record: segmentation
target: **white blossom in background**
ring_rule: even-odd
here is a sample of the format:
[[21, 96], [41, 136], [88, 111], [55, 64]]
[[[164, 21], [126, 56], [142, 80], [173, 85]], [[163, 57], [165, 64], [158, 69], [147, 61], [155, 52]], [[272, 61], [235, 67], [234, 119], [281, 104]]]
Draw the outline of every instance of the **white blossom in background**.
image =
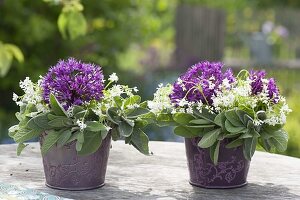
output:
[[113, 73], [109, 76], [108, 80], [112, 82], [117, 82], [119, 79], [117, 75], [115, 74], [117, 73]]

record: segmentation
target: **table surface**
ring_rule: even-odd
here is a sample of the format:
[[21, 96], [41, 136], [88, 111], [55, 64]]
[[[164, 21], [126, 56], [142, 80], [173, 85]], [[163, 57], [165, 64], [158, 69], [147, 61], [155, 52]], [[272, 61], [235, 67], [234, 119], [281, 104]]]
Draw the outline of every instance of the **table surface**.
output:
[[122, 141], [112, 143], [106, 177], [106, 185], [98, 189], [86, 191], [64, 191], [47, 188], [44, 183], [44, 176], [41, 157], [38, 143], [31, 143], [23, 152], [21, 156], [16, 156], [16, 145], [0, 145], [0, 181], [14, 185], [22, 186], [30, 188], [53, 195], [74, 199], [153, 199], [163, 200], [186, 199], [249, 199], [300, 199], [300, 159], [280, 155], [270, 154], [262, 152], [256, 152], [252, 160], [248, 177], [248, 185], [244, 187], [235, 189], [204, 189], [191, 186], [188, 182], [188, 171], [186, 161], [184, 143], [162, 142], [150, 142], [150, 147], [154, 154], [153, 156], [145, 156], [136, 151], [132, 146], [127, 145]]

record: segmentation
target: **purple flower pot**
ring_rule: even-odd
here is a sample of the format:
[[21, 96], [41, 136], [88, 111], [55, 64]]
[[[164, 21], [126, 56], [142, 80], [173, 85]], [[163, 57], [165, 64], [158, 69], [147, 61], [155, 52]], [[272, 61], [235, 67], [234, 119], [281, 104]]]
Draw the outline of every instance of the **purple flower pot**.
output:
[[[43, 162], [46, 181], [46, 186], [57, 189], [68, 190], [85, 190], [97, 188], [102, 187], [104, 184], [109, 152], [111, 144], [111, 135], [109, 134], [102, 142], [101, 147], [94, 153], [90, 155], [85, 156], [81, 156], [77, 155], [76, 146], [76, 142], [72, 142], [62, 147], [53, 146], [43, 157]], [[43, 139], [41, 136], [41, 146]]]
[[243, 186], [247, 184], [247, 176], [250, 162], [244, 158], [242, 146], [236, 148], [228, 149], [224, 146], [229, 142], [227, 140], [223, 140], [220, 145], [218, 164], [214, 165], [210, 158], [209, 148], [206, 149], [198, 147], [197, 145], [201, 138], [197, 137], [195, 138], [185, 138], [186, 153], [187, 157], [188, 165], [190, 176], [190, 184], [200, 187], [207, 188], [234, 188]]

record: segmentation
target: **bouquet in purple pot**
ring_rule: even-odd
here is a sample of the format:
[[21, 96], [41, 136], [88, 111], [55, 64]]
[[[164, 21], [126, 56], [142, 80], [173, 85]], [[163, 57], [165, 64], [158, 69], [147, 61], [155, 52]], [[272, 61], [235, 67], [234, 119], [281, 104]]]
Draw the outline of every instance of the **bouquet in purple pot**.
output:
[[72, 190], [81, 190], [101, 187], [104, 183], [106, 169], [110, 146], [111, 139], [116, 140], [120, 138], [124, 138], [126, 143], [130, 144], [143, 154], [149, 155], [148, 142], [148, 137], [141, 129], [148, 124], [147, 117], [150, 113], [145, 102], [141, 102], [141, 97], [135, 94], [139, 90], [135, 87], [131, 88], [125, 85], [121, 85], [117, 84], [118, 78], [115, 73], [109, 76], [107, 85], [105, 82], [101, 67], [88, 63], [84, 63], [73, 58], [66, 60], [61, 60], [55, 66], [51, 67], [46, 75], [40, 78], [37, 83], [33, 83], [28, 77], [23, 81], [19, 82], [24, 94], [20, 96], [13, 94], [13, 99], [20, 108], [20, 112], [15, 113], [19, 123], [9, 129], [9, 135], [18, 143], [17, 154], [19, 155], [23, 149], [27, 146], [26, 142], [39, 136], [41, 145], [41, 149], [47, 186], [54, 188]]
[[155, 114], [155, 118], [159, 126], [175, 126], [174, 133], [185, 138], [186, 151], [190, 176], [190, 183], [197, 186], [208, 188], [228, 188], [239, 187], [245, 185], [250, 162], [257, 145], [259, 145], [269, 152], [275, 149], [278, 151], [284, 151], [287, 147], [288, 137], [287, 133], [283, 130], [283, 126], [286, 122], [286, 116], [291, 111], [288, 106], [284, 97], [280, 95], [274, 79], [266, 77], [265, 71], [253, 71], [241, 70], [235, 78], [231, 69], [222, 70], [223, 64], [219, 62], [211, 62], [205, 61], [196, 64], [189, 68], [186, 73], [182, 74], [174, 84], [160, 85], [154, 95], [154, 100], [147, 102], [151, 112]]

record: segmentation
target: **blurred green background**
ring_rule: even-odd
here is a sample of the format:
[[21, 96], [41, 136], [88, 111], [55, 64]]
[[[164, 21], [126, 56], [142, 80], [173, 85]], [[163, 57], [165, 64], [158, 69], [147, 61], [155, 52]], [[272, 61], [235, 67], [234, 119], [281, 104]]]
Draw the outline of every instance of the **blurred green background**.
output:
[[[289, 115], [286, 127], [290, 137], [288, 148], [284, 154], [300, 158], [300, 108], [297, 103], [300, 97], [300, 32], [299, 22], [300, 14], [300, 0], [294, 0], [190, 0], [103, 0], [99, 1], [95, 0], [0, 0], [0, 90], [1, 94], [0, 105], [0, 143], [12, 143], [7, 134], [7, 128], [16, 122], [14, 115], [18, 108], [11, 100], [13, 92], [21, 94], [18, 84], [20, 80], [28, 76], [35, 81], [47, 71], [48, 67], [55, 64], [57, 60], [67, 58], [71, 56], [82, 60], [96, 63], [102, 66], [105, 74], [117, 72], [122, 83], [139, 87], [143, 100], [150, 99], [158, 83], [172, 81], [191, 64], [204, 59], [213, 60], [221, 60], [229, 67], [234, 67], [235, 71], [241, 68], [253, 68], [266, 69], [270, 76], [274, 76], [280, 86], [281, 92], [286, 96], [293, 113]], [[151, 140], [183, 141], [173, 135], [170, 128], [164, 128], [150, 127], [147, 132]]]

